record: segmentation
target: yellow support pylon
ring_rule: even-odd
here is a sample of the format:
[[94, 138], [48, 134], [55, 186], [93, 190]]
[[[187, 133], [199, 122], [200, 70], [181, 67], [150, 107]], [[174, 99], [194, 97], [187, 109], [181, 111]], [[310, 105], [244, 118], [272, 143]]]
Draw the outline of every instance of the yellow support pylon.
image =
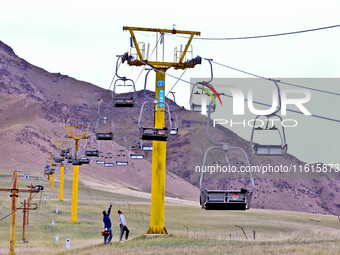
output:
[[64, 165], [65, 164], [61, 163], [60, 170], [60, 178], [59, 193], [59, 200], [62, 201], [63, 201], [63, 197], [64, 181]]
[[[77, 221], [77, 212], [78, 192], [79, 171], [79, 165], [74, 164], [73, 167], [73, 178], [72, 197], [72, 201], [71, 218], [71, 222], [76, 223]], [[88, 126], [76, 126], [66, 125], [67, 128], [70, 135], [66, 138], [70, 138], [75, 139], [75, 150], [74, 159], [77, 159], [77, 153], [79, 149], [79, 143], [80, 139], [88, 139], [87, 134]], [[81, 136], [75, 136], [73, 132], [69, 129], [71, 128], [75, 128], [84, 129]]]
[[[168, 68], [180, 69], [193, 68], [196, 64], [195, 60], [183, 62], [194, 35], [200, 35], [201, 32], [176, 30], [147, 28], [133, 27], [123, 27], [123, 30], [129, 30], [135, 48], [137, 52], [137, 58], [128, 58], [128, 64], [133, 66], [150, 65], [156, 70], [156, 80], [155, 99], [160, 102], [160, 91], [165, 92], [165, 73]], [[151, 198], [151, 209], [150, 226], [146, 234], [168, 234], [164, 226], [164, 212], [165, 190], [166, 162], [166, 141], [153, 141], [152, 164], [152, 175]], [[159, 33], [163, 36], [165, 33], [176, 34], [184, 34], [189, 35], [188, 41], [178, 62], [171, 62], [157, 61], [157, 55], [156, 57], [156, 61], [145, 60], [137, 42], [134, 31], [153, 32]], [[163, 128], [165, 119], [164, 118], [164, 103], [162, 108], [157, 104], [157, 110], [161, 110], [155, 112], [155, 119], [154, 128]], [[159, 86], [159, 82], [163, 85]], [[165, 96], [163, 93], [164, 99], [165, 103]], [[156, 53], [157, 51], [157, 44], [156, 46]]]
[[77, 223], [77, 209], [78, 193], [78, 189], [79, 171], [79, 165], [74, 165], [73, 168], [73, 178], [72, 195], [72, 203], [71, 218], [71, 222]]
[[[152, 164], [152, 177], [151, 200], [151, 208], [150, 227], [146, 234], [168, 234], [164, 226], [164, 210], [165, 188], [166, 162], [166, 141], [153, 141]], [[156, 111], [155, 116], [155, 128], [164, 128], [164, 111]], [[157, 86], [158, 81], [163, 81], [165, 85], [165, 69], [163, 72], [156, 72], [156, 94], [155, 92], [156, 99], [158, 99], [159, 93], [159, 89], [164, 89], [165, 91], [165, 86], [161, 88]], [[164, 110], [164, 106], [162, 109], [157, 105], [158, 110]]]
[[54, 172], [51, 176], [51, 191], [55, 190], [54, 189]]

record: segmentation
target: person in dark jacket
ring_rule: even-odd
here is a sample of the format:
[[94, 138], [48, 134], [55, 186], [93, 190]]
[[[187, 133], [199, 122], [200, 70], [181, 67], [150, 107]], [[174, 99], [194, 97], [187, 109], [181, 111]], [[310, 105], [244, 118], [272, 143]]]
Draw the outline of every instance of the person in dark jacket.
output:
[[104, 236], [104, 244], [109, 244], [112, 238], [111, 221], [109, 217], [111, 210], [112, 204], [111, 204], [107, 212], [105, 211], [103, 211], [103, 217], [104, 227], [106, 231], [110, 233], [111, 234], [107, 237], [108, 236]]

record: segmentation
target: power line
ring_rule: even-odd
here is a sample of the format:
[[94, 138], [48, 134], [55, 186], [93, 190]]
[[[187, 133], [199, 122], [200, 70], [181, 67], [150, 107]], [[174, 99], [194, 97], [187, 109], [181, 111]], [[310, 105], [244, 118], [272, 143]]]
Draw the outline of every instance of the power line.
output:
[[[197, 85], [193, 83], [177, 77], [175, 76], [162, 71], [140, 60], [139, 61], [145, 65], [147, 65], [154, 69], [155, 71], [160, 72], [168, 76], [179, 80], [192, 85]], [[313, 117], [326, 120], [340, 123], [340, 120], [327, 117], [319, 115], [305, 115], [308, 116]], [[304, 113], [294, 110], [288, 109], [286, 110], [288, 111], [300, 114], [304, 114]], [[252, 101], [252, 102], [265, 105], [268, 106], [272, 106], [259, 102]], [[233, 96], [229, 95], [223, 94], [226, 96], [232, 97]], [[260, 78], [262, 78], [263, 77], [257, 76]], [[266, 79], [268, 78], [264, 78], [262, 79]], [[248, 99], [244, 99], [245, 101]], [[243, 70], [242, 72], [244, 72]]]
[[[313, 115], [307, 115], [309, 116], [317, 118], [319, 118], [335, 122], [339, 122], [340, 124], [340, 120], [335, 119], [331, 118], [318, 115], [311, 114]], [[251, 101], [254, 103], [260, 105], [271, 107], [273, 105], [271, 105], [264, 103], [256, 101]], [[286, 109], [287, 111], [295, 113], [304, 115], [304, 113], [299, 111], [290, 109]], [[225, 96], [230, 98], [234, 98], [233, 97], [232, 95], [224, 94], [225, 93], [219, 95]], [[249, 101], [248, 99], [244, 99], [244, 101]]]
[[[276, 81], [278, 82], [285, 85], [297, 87], [306, 89], [318, 92], [329, 94], [337, 96], [340, 96], [340, 93], [333, 92], [329, 91], [312, 88], [300, 85], [289, 83], [280, 81]], [[228, 66], [224, 64], [218, 63], [214, 61], [211, 61], [212, 63], [237, 71], [254, 77], [266, 80], [271, 81], [271, 79], [258, 75], [245, 71], [229, 66]]]
[[[3, 202], [0, 208], [0, 211], [3, 207], [4, 208], [5, 203], [8, 202], [8, 201], [10, 197], [11, 196], [8, 196], [7, 200]], [[13, 178], [12, 181], [10, 185], [9, 189], [11, 189], [13, 184]], [[10, 195], [11, 192], [9, 192], [9, 195]]]
[[[12, 215], [12, 214], [20, 209], [22, 209], [24, 205], [20, 206], [22, 207], [17, 208], [12, 212], [5, 216], [1, 218], [0, 217], [0, 221], [1, 221]], [[32, 198], [33, 201], [33, 198], [39, 193], [35, 193]]]
[[[168, 95], [168, 94], [172, 92], [172, 91], [179, 81], [179, 79], [177, 79], [177, 81], [175, 83], [166, 95], [167, 97]], [[185, 73], [187, 70], [187, 68], [185, 69], [184, 70], [179, 78], [183, 78], [182, 77]]]
[[[203, 37], [196, 37], [192, 39], [199, 40], [214, 40], [218, 41], [227, 40], [236, 40], [251, 39], [255, 39], [273, 37], [284, 36], [289, 35], [302, 33], [318, 31], [322, 30], [335, 28], [340, 27], [340, 25], [331, 25], [333, 26], [329, 26], [316, 28], [304, 30], [289, 32], [273, 34], [263, 35], [252, 36], [236, 37], [215, 38]], [[189, 37], [180, 36], [180, 37], [189, 38]]]

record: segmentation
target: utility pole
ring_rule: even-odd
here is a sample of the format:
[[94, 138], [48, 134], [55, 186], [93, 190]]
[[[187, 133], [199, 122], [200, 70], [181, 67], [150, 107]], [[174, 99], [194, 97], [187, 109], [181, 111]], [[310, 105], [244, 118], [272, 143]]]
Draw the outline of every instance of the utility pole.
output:
[[[26, 186], [30, 188], [30, 192], [28, 200], [28, 206], [26, 207], [30, 208], [31, 204], [32, 197], [33, 193], [33, 185], [31, 184], [30, 186]], [[27, 212], [27, 226], [29, 226], [29, 209]]]
[[[129, 31], [135, 48], [137, 52], [137, 58], [135, 59], [127, 55], [128, 65], [135, 66], [150, 65], [156, 71], [155, 100], [158, 102], [156, 108], [157, 108], [154, 119], [154, 127], [163, 129], [165, 120], [164, 118], [165, 110], [165, 74], [168, 68], [181, 69], [192, 68], [197, 64], [201, 64], [201, 58], [198, 57], [189, 61], [184, 61], [187, 52], [194, 35], [200, 35], [200, 32], [177, 30], [174, 27], [172, 30], [166, 29], [141, 28], [137, 27], [123, 27], [124, 31]], [[150, 227], [146, 234], [168, 234], [164, 226], [164, 210], [165, 188], [166, 164], [166, 141], [157, 141], [153, 140], [152, 165], [152, 175], [151, 198], [151, 210]], [[134, 31], [151, 32], [160, 33], [164, 40], [165, 34], [180, 34], [188, 35], [188, 41], [184, 49], [178, 62], [164, 62], [164, 53], [163, 56], [163, 61], [157, 61], [157, 55], [156, 57], [156, 61], [145, 60], [137, 42]]]
[[[79, 167], [80, 165], [77, 153], [79, 149], [79, 143], [80, 139], [88, 139], [87, 134], [88, 126], [78, 126], [66, 125], [67, 128], [70, 135], [66, 138], [70, 138], [75, 140], [75, 149], [73, 167], [73, 174], [72, 195], [72, 201], [71, 218], [71, 222], [77, 223], [77, 210], [78, 192], [79, 172]], [[71, 128], [82, 130], [80, 135], [76, 135], [71, 131]]]
[[26, 200], [24, 200], [23, 215], [23, 233], [21, 242], [24, 242], [25, 243], [29, 241], [26, 241], [25, 231], [26, 229]]
[[15, 245], [15, 241], [16, 221], [16, 207], [18, 194], [17, 183], [18, 174], [15, 170], [13, 173], [13, 180], [12, 178], [13, 183], [11, 191], [11, 195], [10, 195], [12, 199], [11, 209], [11, 213], [10, 234], [10, 246], [9, 255], [15, 254], [15, 249], [14, 251]]
[[[30, 210], [36, 210], [37, 208], [37, 203], [35, 208], [30, 208], [29, 204], [28, 206], [28, 201], [26, 204], [26, 200], [24, 200], [23, 207], [17, 208], [17, 210], [18, 210], [22, 209], [23, 211], [23, 231], [21, 243], [28, 243], [28, 241], [26, 239], [26, 218], [28, 221], [28, 214]], [[31, 195], [31, 192], [30, 193]]]
[[[10, 191], [11, 195], [9, 196], [12, 198], [11, 205], [11, 214], [10, 235], [10, 244], [9, 255], [14, 255], [15, 253], [15, 242], [16, 222], [16, 217], [17, 205], [17, 201], [18, 193], [21, 192], [29, 193], [31, 189], [18, 189], [18, 172], [14, 170], [12, 180], [12, 187], [8, 189], [9, 188], [0, 188], [0, 191]], [[41, 191], [39, 190], [43, 190], [43, 186], [37, 186], [37, 189], [32, 189], [34, 190], [31, 192], [37, 193]]]

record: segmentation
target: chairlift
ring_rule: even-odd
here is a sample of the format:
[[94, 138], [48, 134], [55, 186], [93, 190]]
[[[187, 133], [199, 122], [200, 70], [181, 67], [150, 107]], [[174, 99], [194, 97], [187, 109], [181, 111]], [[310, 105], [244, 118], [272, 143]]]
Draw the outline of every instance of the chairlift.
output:
[[116, 165], [119, 166], [127, 166], [128, 164], [128, 154], [126, 149], [127, 148], [118, 150], [117, 154], [116, 155]]
[[[285, 132], [284, 127], [282, 124], [282, 120], [281, 116], [277, 115], [281, 108], [281, 100], [280, 89], [278, 85], [276, 80], [272, 80], [275, 84], [278, 91], [278, 105], [276, 109], [273, 113], [266, 115], [259, 115], [254, 119], [251, 137], [250, 141], [252, 150], [254, 154], [259, 155], [283, 155], [287, 152], [288, 146], [286, 140]], [[265, 130], [267, 138], [269, 134], [277, 134], [280, 139], [278, 144], [262, 144], [255, 142], [255, 133], [264, 133]], [[257, 126], [257, 121], [261, 121], [263, 125]], [[280, 127], [275, 126], [274, 121], [277, 120], [276, 122]]]
[[145, 151], [152, 151], [153, 149], [153, 142], [151, 141], [152, 142], [148, 141], [143, 141], [142, 146], [142, 150]]
[[98, 158], [99, 154], [99, 148], [98, 141], [94, 139], [91, 137], [90, 137], [86, 140], [84, 148], [85, 152], [85, 156], [93, 158]]
[[[244, 156], [245, 160], [245, 164], [250, 165], [248, 157], [246, 153], [242, 148], [236, 147], [230, 147], [226, 144], [219, 146], [214, 146], [209, 148], [205, 151], [201, 174], [200, 183], [200, 204], [202, 209], [211, 210], [245, 210], [250, 208], [254, 187], [254, 182], [251, 171], [249, 171], [249, 188], [225, 189], [207, 189], [206, 178], [207, 173], [202, 169], [207, 169], [207, 166], [214, 164], [222, 164], [225, 166], [238, 166], [244, 164], [243, 162], [239, 161], [233, 161], [233, 162], [228, 159], [228, 153], [237, 151], [241, 152]], [[217, 161], [207, 162], [207, 154], [212, 150], [217, 150], [225, 154], [225, 159], [223, 162]], [[216, 155], [216, 152], [213, 153]]]
[[113, 106], [116, 107], [133, 107], [135, 102], [137, 98], [137, 95], [134, 81], [125, 77], [119, 76], [118, 73], [119, 59], [123, 64], [128, 58], [128, 53], [126, 53], [122, 56], [119, 56], [119, 57], [116, 62], [116, 66], [115, 75], [119, 78], [114, 82], [114, 87], [112, 92]]
[[80, 164], [90, 164], [90, 159], [88, 157], [84, 156], [80, 157], [79, 160]]
[[[211, 76], [209, 81], [206, 81], [198, 82], [192, 86], [192, 88], [189, 102], [190, 104], [191, 110], [195, 112], [202, 112], [203, 107], [207, 107], [207, 103], [208, 99], [212, 96], [208, 90], [204, 89], [204, 86], [209, 87], [209, 89], [213, 89], [211, 84], [210, 83], [213, 79], [213, 69], [211, 61], [211, 59], [206, 59], [209, 63], [210, 64]], [[216, 108], [215, 104], [214, 106], [210, 106], [210, 112], [215, 112]]]
[[145, 154], [142, 148], [142, 144], [141, 140], [135, 140], [130, 143], [129, 153], [129, 157], [132, 159], [144, 159], [145, 155]]
[[61, 157], [56, 156], [58, 155], [52, 155], [52, 159], [53, 159], [55, 163], [63, 163], [63, 158]]
[[113, 106], [116, 107], [133, 107], [135, 103], [137, 96], [135, 85], [134, 81], [125, 77], [121, 77], [115, 81], [112, 95], [113, 101]]
[[173, 123], [173, 125], [170, 129], [170, 135], [177, 135], [178, 133], [178, 121], [177, 114], [174, 112], [172, 112], [171, 115], [171, 123]]
[[[192, 111], [197, 112], [202, 112], [203, 107], [207, 107], [207, 101], [211, 98], [209, 94], [205, 92], [204, 92], [203, 88], [199, 88], [195, 91], [194, 91], [197, 85], [198, 86], [200, 83], [193, 85], [190, 98], [190, 106]], [[215, 112], [216, 108], [216, 107], [214, 104], [210, 109], [211, 112]]]
[[170, 109], [171, 116], [171, 120], [172, 126], [170, 128], [170, 135], [177, 135], [178, 133], [178, 120], [177, 115], [175, 111], [176, 107], [176, 100], [174, 92], [175, 94], [175, 92], [170, 91], [170, 92], [173, 96], [174, 108]]
[[113, 149], [114, 149], [113, 147], [113, 143], [111, 143], [111, 145], [110, 150], [106, 151], [105, 153], [104, 162], [104, 166], [107, 167], [112, 167], [114, 166], [114, 162]]
[[80, 159], [81, 158], [73, 158], [72, 161], [72, 165], [80, 165], [78, 166], [82, 165], [82, 163]]
[[159, 102], [155, 100], [156, 101], [145, 101], [142, 105], [140, 114], [138, 122], [138, 126], [140, 130], [142, 140], [162, 141], [166, 141], [168, 140], [169, 128], [165, 126], [162, 128], [148, 127], [143, 124], [142, 120], [144, 111], [144, 107], [147, 105], [153, 105], [153, 114], [158, 111], [162, 111], [168, 114], [169, 123], [169, 127], [171, 127], [171, 117], [168, 104], [164, 102], [165, 103], [161, 102], [167, 107], [167, 110], [159, 110], [157, 109], [157, 105]]
[[98, 119], [96, 125], [95, 134], [96, 132], [96, 139], [99, 140], [113, 140], [114, 129], [113, 120], [110, 118], [103, 116], [99, 118]]

